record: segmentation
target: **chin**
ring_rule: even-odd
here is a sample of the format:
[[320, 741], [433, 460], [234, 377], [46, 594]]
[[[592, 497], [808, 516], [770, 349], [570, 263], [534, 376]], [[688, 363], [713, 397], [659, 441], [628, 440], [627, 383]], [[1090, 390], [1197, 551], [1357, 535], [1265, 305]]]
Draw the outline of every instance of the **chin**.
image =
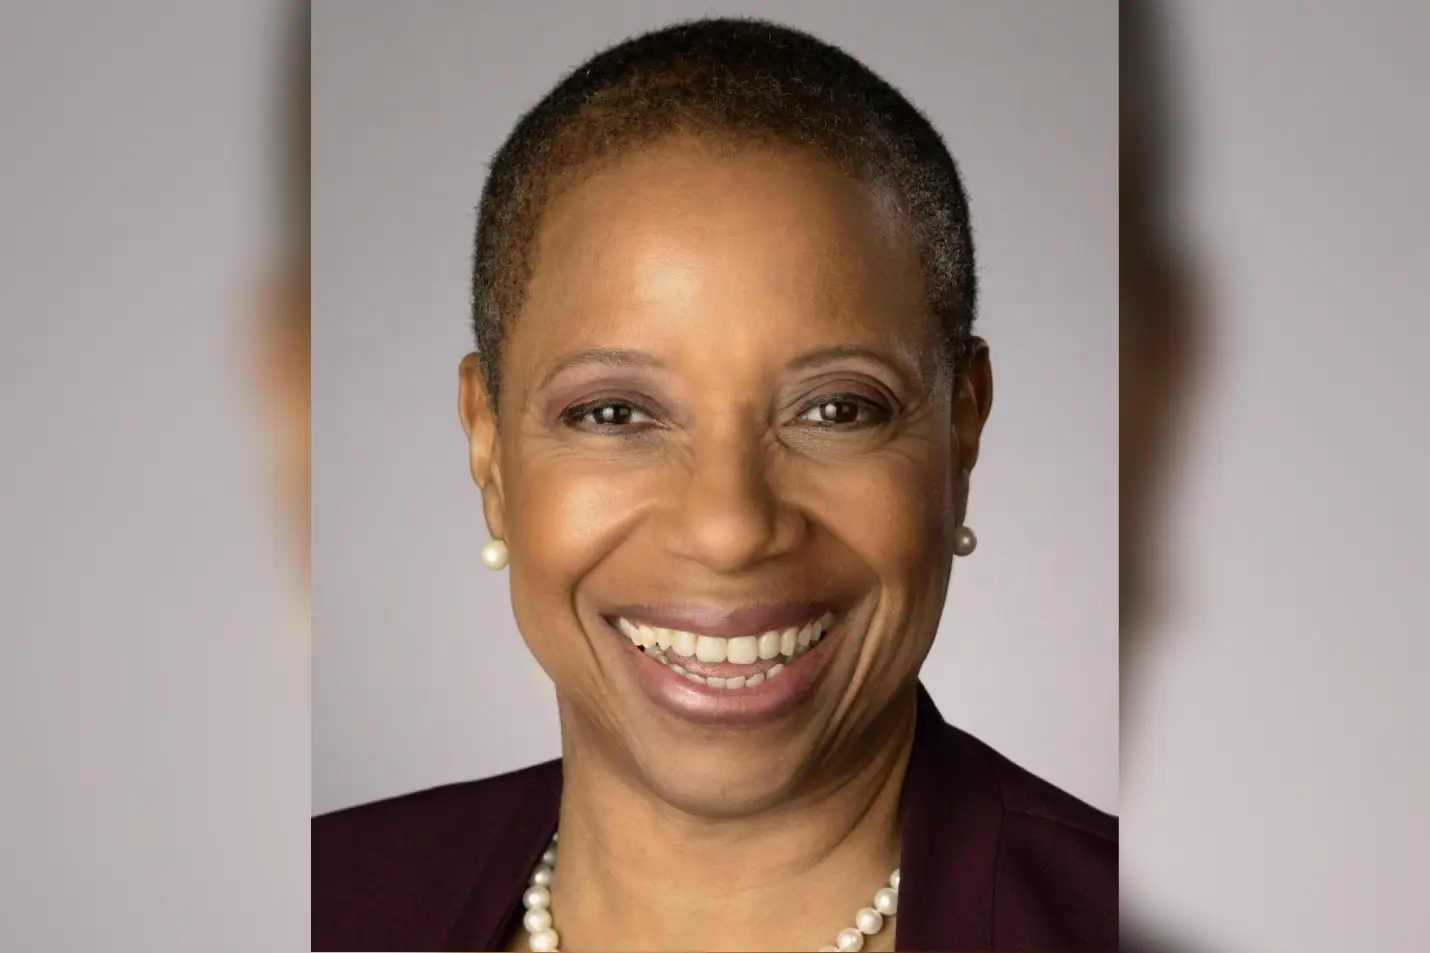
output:
[[752, 752], [739, 750], [739, 745], [717, 744], [675, 753], [650, 750], [632, 753], [642, 785], [650, 789], [662, 802], [689, 816], [713, 819], [745, 817], [759, 814], [788, 802], [800, 781], [799, 765], [805, 760], [791, 751]]

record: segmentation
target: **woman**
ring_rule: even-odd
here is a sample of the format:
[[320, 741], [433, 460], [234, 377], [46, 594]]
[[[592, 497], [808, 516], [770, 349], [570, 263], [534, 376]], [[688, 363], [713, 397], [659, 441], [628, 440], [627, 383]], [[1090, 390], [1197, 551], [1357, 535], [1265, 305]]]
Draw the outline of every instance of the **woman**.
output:
[[475, 353], [462, 362], [459, 407], [492, 541], [482, 551], [489, 568], [507, 570], [522, 637], [556, 686], [565, 758], [511, 774], [338, 812], [313, 820], [314, 949], [983, 950], [1116, 948], [1116, 821], [1018, 768], [942, 719], [917, 679], [941, 614], [954, 557], [972, 554], [976, 539], [964, 522], [970, 478], [993, 394], [988, 348], [972, 334], [976, 289], [967, 204], [956, 167], [934, 129], [901, 95], [841, 51], [789, 29], [752, 21], [704, 20], [621, 43], [578, 68], [520, 121], [493, 162], [480, 207], [474, 269]]

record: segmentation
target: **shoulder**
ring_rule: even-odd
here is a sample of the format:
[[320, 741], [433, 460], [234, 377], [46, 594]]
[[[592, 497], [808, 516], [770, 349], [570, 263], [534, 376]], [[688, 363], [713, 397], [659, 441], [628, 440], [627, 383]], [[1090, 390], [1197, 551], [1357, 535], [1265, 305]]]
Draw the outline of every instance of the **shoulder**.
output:
[[311, 821], [313, 949], [356, 949], [347, 942], [377, 943], [421, 915], [447, 891], [456, 896], [470, 891], [490, 859], [512, 838], [545, 822], [546, 806], [558, 804], [561, 779], [560, 761], [553, 761], [487, 779], [444, 786], [314, 816]]
[[980, 740], [959, 732], [963, 744], [984, 766], [998, 795], [1000, 820], [992, 892], [995, 917], [1006, 942], [1039, 941], [1039, 936], [1020, 937], [1025, 928], [1038, 933], [1051, 927], [1062, 938], [1083, 938], [1085, 942], [1117, 942], [1119, 884], [1118, 857], [1119, 820], [1021, 767]]
[[560, 761], [552, 761], [481, 780], [446, 785], [314, 816], [311, 821], [313, 843], [334, 850], [362, 849], [390, 841], [393, 846], [417, 846], [416, 842], [441, 837], [453, 827], [489, 826], [499, 828], [502, 814], [519, 806], [535, 793], [560, 782]]
[[921, 693], [919, 730], [916, 734], [915, 751], [928, 766], [921, 773], [921, 783], [962, 790], [970, 808], [976, 803], [983, 814], [988, 808], [1001, 815], [1003, 824], [1025, 826], [1088, 844], [1092, 849], [1108, 851], [1115, 857], [1118, 837], [1118, 820], [1027, 770], [980, 739], [943, 719], [927, 693]]
[[982, 741], [943, 720], [927, 693], [921, 693], [920, 719], [904, 792], [905, 822], [917, 835], [904, 843], [902, 864], [907, 890], [901, 886], [902, 941], [912, 948], [1108, 950], [1118, 946], [1118, 820], [1023, 768]]
[[1070, 837], [1111, 848], [1114, 857], [1118, 836], [1118, 818], [1096, 808], [1023, 768], [978, 739], [965, 736], [996, 779], [1004, 811], [1011, 822], [1061, 831]]

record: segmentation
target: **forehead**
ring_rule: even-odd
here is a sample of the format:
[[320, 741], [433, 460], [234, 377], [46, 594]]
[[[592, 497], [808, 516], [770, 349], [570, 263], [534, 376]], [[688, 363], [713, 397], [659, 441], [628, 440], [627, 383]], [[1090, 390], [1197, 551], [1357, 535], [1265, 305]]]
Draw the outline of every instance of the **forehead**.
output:
[[675, 141], [627, 155], [562, 193], [547, 210], [533, 249], [531, 279], [509, 353], [526, 352], [528, 361], [576, 344], [611, 344], [613, 336], [640, 335], [652, 346], [709, 348], [711, 341], [739, 336], [748, 347], [780, 352], [803, 342], [926, 345], [937, 329], [928, 307], [917, 244], [891, 190], [856, 180], [814, 154], [769, 148], [721, 148], [699, 141]]

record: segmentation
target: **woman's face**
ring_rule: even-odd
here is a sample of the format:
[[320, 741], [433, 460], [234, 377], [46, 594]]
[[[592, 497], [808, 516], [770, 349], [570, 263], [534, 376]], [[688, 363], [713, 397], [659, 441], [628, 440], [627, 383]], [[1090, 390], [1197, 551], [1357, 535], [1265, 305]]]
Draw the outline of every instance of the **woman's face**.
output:
[[804, 154], [766, 150], [716, 151], [682, 140], [624, 158], [563, 195], [544, 215], [525, 304], [506, 342], [499, 418], [492, 420], [474, 357], [464, 363], [462, 408], [490, 530], [509, 544], [513, 606], [523, 637], [558, 689], [568, 741], [601, 748], [606, 760], [672, 803], [702, 815], [759, 810], [841, 777], [880, 746], [894, 701], [906, 699], [935, 634], [949, 577], [951, 550], [992, 389], [986, 351], [980, 347], [964, 380], [953, 384], [943, 362], [915, 245], [889, 197]]

